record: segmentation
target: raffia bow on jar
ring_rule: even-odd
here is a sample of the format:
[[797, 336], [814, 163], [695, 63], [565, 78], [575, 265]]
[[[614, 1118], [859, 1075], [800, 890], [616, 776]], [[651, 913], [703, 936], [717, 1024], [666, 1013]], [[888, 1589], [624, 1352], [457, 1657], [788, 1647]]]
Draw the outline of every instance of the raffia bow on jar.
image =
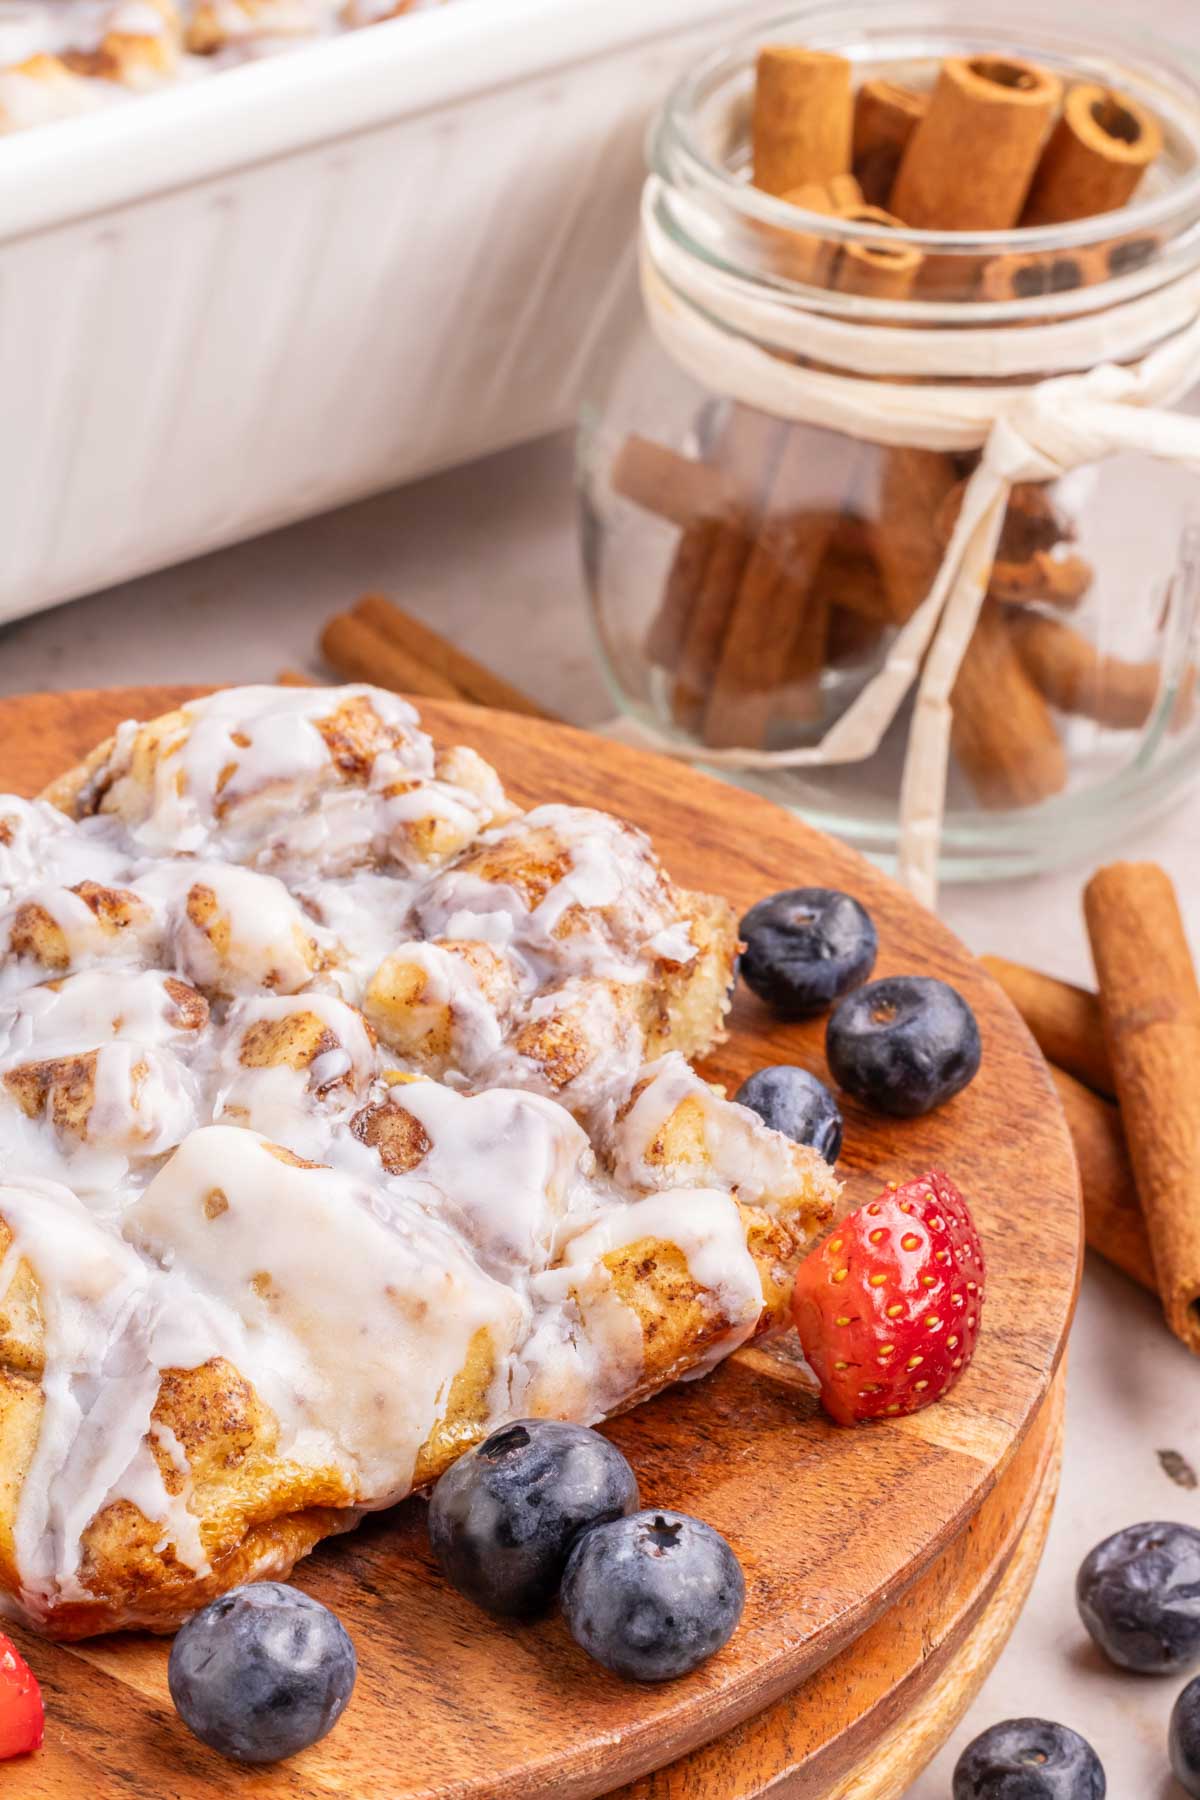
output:
[[[1014, 486], [1047, 483], [1125, 452], [1149, 456], [1200, 473], [1200, 420], [1170, 411], [1200, 382], [1200, 274], [1192, 267], [1145, 292], [1136, 280], [1125, 284], [1131, 296], [1097, 310], [1030, 326], [886, 328], [829, 316], [816, 292], [812, 308], [738, 279], [679, 245], [660, 214], [661, 180], [651, 176], [642, 201], [640, 287], [651, 331], [671, 361], [711, 393], [773, 420], [819, 428], [871, 446], [978, 455], [929, 590], [894, 636], [879, 668], [819, 742], [775, 749], [687, 744], [638, 723], [632, 733], [672, 756], [727, 771], [762, 772], [864, 762], [876, 754], [910, 692], [916, 689], [900, 793], [898, 861], [900, 877], [925, 904], [935, 903], [957, 677], [981, 617]], [[1191, 549], [1180, 572], [1193, 606], [1200, 593], [1200, 554]]]

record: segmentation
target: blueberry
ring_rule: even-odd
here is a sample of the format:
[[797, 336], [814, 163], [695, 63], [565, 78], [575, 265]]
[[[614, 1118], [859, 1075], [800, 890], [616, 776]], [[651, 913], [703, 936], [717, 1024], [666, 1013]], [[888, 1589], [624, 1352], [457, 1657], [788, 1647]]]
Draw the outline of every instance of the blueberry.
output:
[[968, 1745], [957, 1763], [953, 1777], [952, 1800], [1103, 1800], [1108, 1788], [1102, 1766], [1092, 1747], [1072, 1729], [1043, 1720], [1026, 1718], [1004, 1722], [987, 1730]]
[[1177, 1780], [1189, 1796], [1200, 1797], [1200, 1678], [1196, 1678], [1184, 1689], [1177, 1699], [1171, 1717], [1169, 1735], [1169, 1752], [1172, 1770]]
[[437, 1483], [431, 1498], [428, 1520], [431, 1544], [448, 1579], [466, 1597], [498, 1617], [532, 1618], [546, 1611], [556, 1595], [569, 1551], [580, 1531], [634, 1512], [640, 1502], [636, 1477], [617, 1447], [591, 1429], [554, 1420], [528, 1420], [503, 1427], [452, 1465]]
[[863, 907], [849, 895], [832, 889], [804, 888], [784, 891], [757, 903], [741, 920], [739, 931], [746, 944], [739, 969], [748, 986], [778, 1013], [790, 1017], [805, 1017], [824, 1011], [840, 996], [866, 979], [874, 966], [878, 947], [875, 927]]
[[1080, 1566], [1075, 1593], [1082, 1621], [1099, 1647], [1116, 1665], [1139, 1673], [1168, 1674], [1181, 1672], [1200, 1659], [1200, 1531], [1178, 1523], [1148, 1522], [1124, 1529], [1097, 1545]]
[[898, 1117], [914, 1117], [927, 1113], [962, 1090], [975, 1077], [981, 1062], [981, 1040], [974, 1014], [955, 989], [935, 978], [891, 977], [868, 984], [842, 1001], [831, 1016], [826, 1031], [826, 1057], [839, 1086], [881, 1111]]
[[236, 1587], [192, 1616], [176, 1635], [168, 1663], [170, 1695], [182, 1720], [199, 1739], [227, 1758], [243, 1763], [272, 1763], [291, 1756], [325, 1737], [348, 1704], [357, 1672], [355, 1648], [335, 1614], [300, 1591], [282, 1583], [266, 1582]]
[[677, 1512], [647, 1510], [587, 1532], [571, 1551], [562, 1586], [562, 1610], [575, 1640], [596, 1660], [625, 1678], [649, 1682], [668, 1680], [689, 1673], [720, 1649], [734, 1632], [744, 1607], [745, 1586], [741, 1568], [731, 1547], [719, 1533], [698, 1520]]
[[831, 1165], [836, 1164], [843, 1142], [843, 1122], [840, 1110], [828, 1087], [807, 1071], [794, 1065], [779, 1065], [761, 1069], [747, 1079], [735, 1096], [736, 1102], [756, 1112], [766, 1125], [799, 1143], [811, 1146]]

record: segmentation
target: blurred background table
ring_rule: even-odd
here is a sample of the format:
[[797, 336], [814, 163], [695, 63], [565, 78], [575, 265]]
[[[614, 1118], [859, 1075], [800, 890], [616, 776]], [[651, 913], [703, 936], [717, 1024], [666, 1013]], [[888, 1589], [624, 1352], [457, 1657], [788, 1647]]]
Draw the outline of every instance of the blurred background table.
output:
[[[579, 724], [599, 723], [612, 709], [592, 656], [576, 555], [570, 442], [552, 438], [0, 629], [0, 693], [96, 684], [271, 680], [282, 666], [312, 667], [317, 630], [330, 613], [369, 589], [381, 589], [552, 709]], [[1172, 1449], [1200, 1468], [1200, 1370], [1163, 1328], [1154, 1302], [1100, 1262], [1090, 1258], [1072, 1347], [1063, 1491], [1044, 1563], [1016, 1635], [952, 1743], [911, 1791], [910, 1800], [947, 1800], [953, 1760], [970, 1735], [998, 1718], [1034, 1713], [1071, 1723], [1097, 1744], [1116, 1800], [1181, 1800], [1165, 1761], [1166, 1721], [1178, 1683], [1118, 1679], [1101, 1663], [1076, 1622], [1073, 1574], [1087, 1547], [1109, 1532], [1143, 1517], [1174, 1517], [1200, 1527], [1200, 1493], [1173, 1485], [1159, 1458]], [[974, 950], [1011, 956], [1067, 978], [1091, 980], [1078, 898], [1084, 872], [1077, 869], [1014, 884], [946, 889], [940, 911]], [[1177, 881], [1200, 949], [1200, 794], [1124, 849], [1163, 861]]]

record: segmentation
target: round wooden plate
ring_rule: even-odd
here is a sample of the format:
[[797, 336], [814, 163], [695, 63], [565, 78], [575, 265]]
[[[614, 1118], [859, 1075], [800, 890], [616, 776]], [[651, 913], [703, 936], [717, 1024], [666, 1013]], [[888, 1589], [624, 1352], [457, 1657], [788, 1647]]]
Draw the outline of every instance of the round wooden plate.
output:
[[[885, 1182], [944, 1167], [959, 1182], [976, 1212], [990, 1267], [984, 1336], [975, 1363], [950, 1399], [913, 1419], [862, 1432], [840, 1431], [821, 1416], [804, 1370], [780, 1350], [740, 1354], [703, 1382], [679, 1386], [608, 1428], [634, 1463], [645, 1499], [699, 1514], [736, 1545], [747, 1575], [748, 1602], [742, 1626], [727, 1650], [687, 1681], [643, 1689], [620, 1682], [588, 1662], [558, 1620], [513, 1629], [474, 1611], [442, 1583], [426, 1548], [421, 1501], [366, 1522], [356, 1533], [321, 1547], [298, 1578], [337, 1610], [356, 1639], [361, 1675], [352, 1712], [323, 1745], [274, 1770], [242, 1771], [220, 1763], [193, 1741], [174, 1718], [165, 1684], [165, 1647], [152, 1639], [98, 1640], [72, 1649], [28, 1643], [50, 1696], [47, 1749], [22, 1766], [14, 1795], [171, 1795], [179, 1800], [246, 1790], [275, 1800], [588, 1800], [622, 1786], [641, 1800], [773, 1792], [867, 1800], [900, 1789], [847, 1785], [869, 1743], [895, 1736], [904, 1712], [932, 1703], [929, 1644], [961, 1648], [1007, 1582], [1007, 1617], [1020, 1599], [1023, 1566], [1016, 1558], [1026, 1520], [1031, 1543], [1041, 1541], [1057, 1441], [1053, 1385], [1074, 1304], [1082, 1255], [1077, 1175], [1067, 1132], [1041, 1058], [1004, 997], [952, 935], [878, 870], [765, 801], [643, 753], [554, 725], [468, 707], [422, 702], [423, 720], [438, 741], [471, 743], [498, 768], [519, 802], [555, 799], [610, 809], [649, 830], [671, 874], [683, 884], [725, 892], [739, 909], [784, 885], [833, 885], [855, 892], [880, 928], [879, 973], [928, 972], [952, 981], [977, 1011], [984, 1041], [984, 1065], [976, 1081], [948, 1106], [921, 1121], [885, 1121], [848, 1101], [842, 1173], [857, 1205]], [[109, 690], [0, 700], [0, 787], [30, 794], [79, 758], [126, 716], [152, 717], [195, 689]], [[732, 1091], [755, 1066], [796, 1060], [824, 1075], [823, 1022], [783, 1025], [740, 991], [730, 1038], [704, 1066]], [[871, 1690], [861, 1648], [906, 1617], [916, 1637]], [[780, 1699], [808, 1681], [800, 1712], [829, 1689], [815, 1734], [780, 1745]], [[928, 1727], [917, 1755], [932, 1755], [938, 1732]], [[769, 1729], [755, 1765], [755, 1730]]]

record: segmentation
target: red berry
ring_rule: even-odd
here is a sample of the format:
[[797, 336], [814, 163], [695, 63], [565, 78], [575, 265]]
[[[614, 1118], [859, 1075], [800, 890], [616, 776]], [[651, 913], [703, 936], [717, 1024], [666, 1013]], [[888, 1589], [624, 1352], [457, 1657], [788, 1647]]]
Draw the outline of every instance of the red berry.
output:
[[36, 1750], [42, 1745], [44, 1721], [43, 1707], [38, 1683], [24, 1660], [9, 1639], [0, 1634], [0, 1761]]
[[806, 1358], [819, 1378], [824, 1407], [837, 1422], [847, 1425], [913, 1413], [946, 1395], [972, 1360], [979, 1333], [985, 1273], [981, 1242], [964, 1199], [943, 1173], [932, 1172], [899, 1188], [892, 1184], [877, 1199], [848, 1216], [802, 1264], [795, 1281], [794, 1316]]

